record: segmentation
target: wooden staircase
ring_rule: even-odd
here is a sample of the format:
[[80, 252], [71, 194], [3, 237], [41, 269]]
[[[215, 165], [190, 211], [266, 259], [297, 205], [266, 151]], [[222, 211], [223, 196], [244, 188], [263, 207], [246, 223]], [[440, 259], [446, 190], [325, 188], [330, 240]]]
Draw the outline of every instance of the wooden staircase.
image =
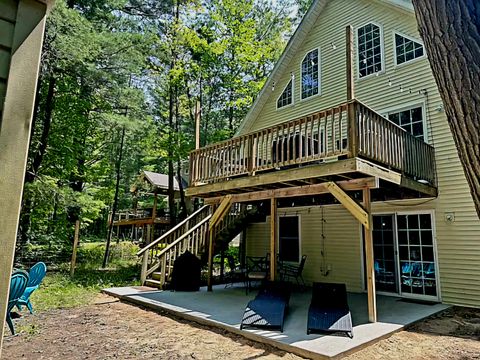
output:
[[227, 247], [229, 242], [249, 224], [254, 221], [259, 221], [262, 217], [255, 208], [250, 208], [237, 203], [232, 205], [226, 198], [214, 212], [210, 205], [205, 205], [166, 233], [139, 251], [137, 255], [142, 257], [141, 282], [148, 286], [162, 288], [170, 279], [173, 269], [174, 261], [187, 250], [201, 259], [204, 264], [208, 260], [208, 249], [210, 232], [215, 239], [213, 250], [213, 255]]

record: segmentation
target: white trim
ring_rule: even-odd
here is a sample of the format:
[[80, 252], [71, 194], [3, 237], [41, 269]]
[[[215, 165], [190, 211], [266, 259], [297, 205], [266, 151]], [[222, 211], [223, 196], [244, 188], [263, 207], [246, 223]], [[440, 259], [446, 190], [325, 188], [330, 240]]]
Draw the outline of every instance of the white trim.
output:
[[[422, 40], [419, 40], [396, 30], [392, 30], [392, 40], [394, 59], [394, 67], [396, 68], [400, 68], [404, 66], [405, 65], [414, 63], [423, 59], [427, 58], [425, 46]], [[409, 40], [420, 44], [423, 48], [423, 55], [419, 57], [417, 57], [411, 60], [406, 61], [400, 64], [397, 63], [397, 49], [395, 35], [398, 35], [405, 38]]]
[[[355, 30], [355, 47], [356, 57], [355, 55], [356, 63], [356, 73], [357, 71], [356, 78], [358, 80], [363, 80], [368, 78], [382, 75], [386, 73], [385, 49], [384, 42], [384, 36], [383, 25], [379, 23], [372, 21], [367, 22], [362, 25], [358, 26]], [[381, 71], [375, 72], [366, 76], [360, 77], [359, 60], [359, 37], [358, 33], [359, 29], [364, 27], [370, 24], [372, 24], [380, 28], [380, 40], [381, 60], [381, 64], [382, 68]]]
[[[434, 261], [435, 270], [436, 296], [428, 295], [414, 294], [410, 293], [404, 294], [401, 289], [401, 283], [399, 283], [400, 291], [400, 296], [406, 298], [425, 300], [430, 300], [441, 301], [440, 286], [440, 277], [438, 263], [438, 257], [436, 235], [436, 228], [435, 224], [436, 218], [434, 209], [426, 209], [424, 210], [411, 210], [399, 211], [395, 212], [395, 216], [402, 215], [416, 215], [429, 214], [431, 219], [432, 242]], [[400, 261], [398, 253], [398, 261]]]
[[[432, 301], [441, 301], [440, 284], [440, 278], [438, 262], [438, 254], [436, 236], [436, 229], [435, 225], [436, 219], [435, 214], [435, 210], [431, 209], [425, 209], [421, 210], [416, 210], [394, 211], [391, 212], [387, 211], [372, 212], [372, 216], [393, 216], [394, 238], [394, 250], [395, 262], [397, 277], [397, 282], [396, 286], [398, 286], [397, 292], [390, 292], [376, 291], [377, 294], [393, 296], [404, 298]], [[436, 290], [437, 296], [419, 294], [403, 293], [401, 287], [401, 274], [398, 239], [398, 226], [397, 215], [421, 215], [423, 214], [429, 214], [431, 217], [432, 243], [434, 256], [435, 272]], [[363, 246], [362, 255], [362, 262], [365, 255]], [[365, 276], [363, 276], [362, 281], [365, 287]]]
[[[295, 90], [294, 92], [295, 84], [295, 76], [293, 73], [290, 78], [290, 79], [282, 90], [279, 96], [277, 97], [276, 102], [276, 108], [277, 112], [279, 110], [293, 106], [295, 103]], [[292, 93], [291, 98], [292, 96], [292, 100], [290, 104], [285, 105], [281, 107], [278, 107], [278, 102], [280, 98], [283, 94], [287, 88], [287, 86], [291, 83], [292, 85], [292, 90], [291, 88]]]
[[[305, 52], [305, 54], [302, 58], [299, 65], [300, 69], [299, 75], [300, 73], [299, 90], [299, 102], [305, 101], [315, 97], [317, 96], [321, 96], [322, 92], [321, 70], [321, 54], [320, 47], [315, 47]], [[318, 81], [318, 93], [304, 98], [302, 96], [302, 83], [303, 79], [302, 72], [302, 64], [307, 55], [316, 50], [318, 51], [318, 61], [317, 65]]]
[[280, 220], [278, 220], [282, 217], [297, 217], [298, 219], [298, 239], [299, 257], [297, 261], [295, 262], [291, 262], [285, 261], [283, 262], [289, 263], [293, 263], [298, 264], [300, 261], [302, 257], [302, 219], [301, 214], [297, 214], [295, 213], [279, 215], [277, 210], [277, 230], [276, 228], [277, 234], [277, 249], [278, 253], [274, 255], [276, 256], [280, 254], [280, 230], [279, 226], [280, 224]]
[[[388, 115], [391, 113], [395, 113], [405, 111], [420, 106], [422, 109], [422, 118], [424, 137], [423, 141], [429, 145], [430, 131], [432, 130], [428, 128], [427, 115], [427, 108], [426, 99], [421, 100], [413, 101], [397, 106], [381, 110], [379, 112], [381, 115], [388, 119]], [[401, 127], [398, 123], [397, 125]]]

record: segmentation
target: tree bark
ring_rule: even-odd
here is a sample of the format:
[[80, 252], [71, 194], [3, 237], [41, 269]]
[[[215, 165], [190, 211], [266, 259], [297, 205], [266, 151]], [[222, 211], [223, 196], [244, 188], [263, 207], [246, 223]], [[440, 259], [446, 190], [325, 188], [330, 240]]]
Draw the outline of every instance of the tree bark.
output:
[[120, 184], [121, 174], [121, 164], [123, 155], [123, 151], [125, 135], [125, 125], [122, 129], [119, 153], [116, 165], [116, 183], [115, 188], [114, 201], [112, 206], [112, 210], [111, 221], [109, 225], [108, 235], [107, 235], [105, 252], [103, 261], [102, 268], [105, 268], [108, 262], [109, 255], [110, 251], [110, 245], [113, 228], [113, 223], [117, 209], [118, 205], [118, 197]]
[[423, 39], [433, 73], [443, 101], [447, 118], [471, 193], [479, 219], [480, 217], [480, 4], [475, 0], [413, 0], [417, 20], [420, 34]]

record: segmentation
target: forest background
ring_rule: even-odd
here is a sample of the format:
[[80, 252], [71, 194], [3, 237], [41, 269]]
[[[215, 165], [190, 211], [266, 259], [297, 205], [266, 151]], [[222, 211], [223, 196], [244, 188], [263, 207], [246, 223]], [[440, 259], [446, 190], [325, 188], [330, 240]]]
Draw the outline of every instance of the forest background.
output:
[[[189, 151], [195, 147], [195, 110], [199, 110], [201, 118], [200, 142], [201, 146], [231, 137], [248, 110], [312, 0], [168, 0], [57, 0], [48, 20], [42, 54], [38, 91], [36, 99], [17, 246], [17, 259], [34, 254], [33, 249], [48, 248], [50, 256], [70, 253], [75, 222], [80, 219], [82, 241], [105, 241], [107, 234], [107, 220], [116, 196], [118, 200], [117, 210], [132, 208], [130, 188], [143, 169], [168, 174], [172, 185], [173, 177], [185, 173]], [[174, 219], [185, 217], [187, 210], [184, 206], [173, 206], [173, 185], [168, 200], [158, 206], [174, 209], [170, 212]]]

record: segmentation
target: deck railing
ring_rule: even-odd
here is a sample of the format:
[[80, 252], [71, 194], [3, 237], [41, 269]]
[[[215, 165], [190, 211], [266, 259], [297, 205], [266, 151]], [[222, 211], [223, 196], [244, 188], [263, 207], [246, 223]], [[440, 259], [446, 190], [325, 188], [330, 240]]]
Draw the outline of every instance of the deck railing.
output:
[[349, 102], [290, 121], [214, 144], [192, 151], [190, 155], [190, 186], [222, 181], [242, 175], [253, 175], [257, 172], [284, 168], [291, 165], [330, 160], [340, 157], [350, 158], [360, 156], [399, 171], [420, 180], [435, 184], [434, 158], [434, 148], [410, 134], [397, 125], [365, 106], [357, 100]]

